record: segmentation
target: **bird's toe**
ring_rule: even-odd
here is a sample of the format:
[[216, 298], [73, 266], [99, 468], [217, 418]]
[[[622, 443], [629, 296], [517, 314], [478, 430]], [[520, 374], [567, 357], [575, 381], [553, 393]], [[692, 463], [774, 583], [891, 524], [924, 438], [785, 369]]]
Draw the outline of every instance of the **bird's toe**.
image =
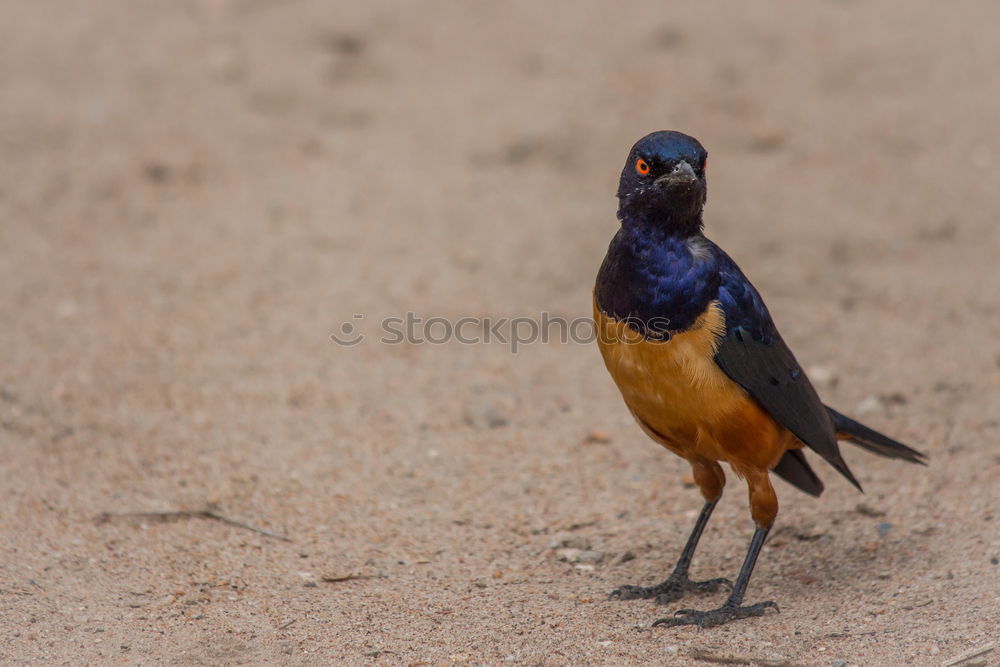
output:
[[713, 627], [725, 624], [736, 620], [763, 615], [768, 608], [780, 613], [778, 606], [772, 601], [765, 601], [754, 605], [740, 606], [728, 603], [717, 609], [705, 611], [686, 609], [679, 610], [671, 617], [662, 618], [654, 621], [653, 626], [669, 626], [696, 625], [700, 627]]

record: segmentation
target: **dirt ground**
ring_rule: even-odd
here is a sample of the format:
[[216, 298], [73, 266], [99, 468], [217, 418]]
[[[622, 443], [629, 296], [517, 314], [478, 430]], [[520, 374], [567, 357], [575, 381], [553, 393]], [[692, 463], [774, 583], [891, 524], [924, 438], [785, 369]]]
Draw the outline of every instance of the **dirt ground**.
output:
[[[248, 2], [8, 2], [0, 26], [0, 598], [0, 661], [10, 664], [584, 664], [935, 665], [982, 648], [967, 664], [1000, 665], [1000, 268], [1000, 75], [1000, 3], [666, 3]], [[710, 150], [707, 232], [737, 259], [764, 294], [782, 331], [828, 402], [930, 454], [927, 469], [845, 450], [868, 494], [860, 495], [821, 464], [828, 491], [817, 501], [777, 482], [782, 508], [747, 597], [776, 600], [781, 612], [711, 630], [650, 628], [679, 606], [715, 606], [723, 594], [667, 606], [606, 600], [616, 585], [657, 582], [671, 568], [701, 502], [684, 464], [646, 439], [630, 419], [592, 344], [528, 343], [515, 356], [505, 344], [383, 344], [377, 337], [384, 317], [586, 317], [594, 275], [616, 228], [614, 190], [627, 149], [643, 133], [668, 127], [696, 135]], [[733, 477], [693, 565], [695, 577], [734, 576], [752, 531], [743, 484]], [[345, 321], [369, 337], [354, 347], [332, 342]]]

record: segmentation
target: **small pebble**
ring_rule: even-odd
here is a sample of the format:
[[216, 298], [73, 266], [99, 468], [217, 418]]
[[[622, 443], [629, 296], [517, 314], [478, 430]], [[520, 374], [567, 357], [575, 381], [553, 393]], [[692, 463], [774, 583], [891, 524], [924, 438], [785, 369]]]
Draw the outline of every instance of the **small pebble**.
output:
[[885, 405], [905, 405], [909, 402], [907, 396], [901, 392], [896, 391], [886, 394], [880, 396], [880, 401]]
[[630, 550], [627, 550], [619, 555], [613, 559], [612, 564], [617, 565], [633, 560], [637, 557], [634, 552]]
[[509, 424], [509, 419], [496, 408], [490, 408], [485, 415], [487, 426], [492, 429], [504, 427]]
[[604, 552], [593, 550], [586, 550], [579, 553], [578, 559], [580, 562], [599, 563], [603, 561], [605, 556]]
[[876, 415], [883, 413], [883, 407], [882, 403], [877, 396], [872, 395], [865, 398], [855, 407], [855, 413], [862, 417]]
[[855, 508], [855, 511], [859, 514], [870, 517], [878, 517], [885, 516], [885, 512], [874, 508], [864, 503], [858, 503]]
[[572, 548], [582, 550], [589, 550], [591, 547], [591, 543], [586, 537], [576, 536], [570, 533], [558, 533], [549, 543], [549, 549]]
[[605, 556], [604, 552], [600, 551], [575, 548], [561, 548], [556, 550], [556, 555], [559, 560], [570, 563], [599, 563], [603, 561]]
[[816, 386], [820, 388], [832, 388], [837, 385], [839, 378], [834, 369], [828, 366], [816, 365], [807, 368], [807, 375]]
[[893, 527], [891, 523], [883, 522], [876, 525], [876, 529], [880, 537], [885, 537]]
[[581, 553], [583, 553], [583, 550], [576, 548], [561, 548], [556, 550], [556, 556], [561, 561], [572, 563], [579, 562]]
[[144, 177], [151, 182], [161, 184], [170, 180], [172, 173], [171, 167], [165, 164], [158, 162], [149, 162], [144, 167], [142, 171]]
[[510, 421], [504, 412], [496, 405], [489, 404], [487, 405], [480, 405], [466, 410], [464, 414], [464, 421], [470, 426], [480, 429], [496, 429], [505, 427], [509, 425]]

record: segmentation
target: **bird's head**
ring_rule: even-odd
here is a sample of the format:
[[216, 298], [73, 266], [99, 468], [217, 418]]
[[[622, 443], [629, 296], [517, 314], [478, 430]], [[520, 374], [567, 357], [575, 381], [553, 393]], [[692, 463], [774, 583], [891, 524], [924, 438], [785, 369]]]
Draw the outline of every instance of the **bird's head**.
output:
[[643, 137], [632, 148], [622, 172], [618, 191], [619, 205], [618, 217], [623, 221], [632, 220], [661, 226], [683, 234], [694, 234], [701, 230], [701, 215], [707, 192], [705, 174], [707, 151], [696, 139], [676, 131], [658, 131]]

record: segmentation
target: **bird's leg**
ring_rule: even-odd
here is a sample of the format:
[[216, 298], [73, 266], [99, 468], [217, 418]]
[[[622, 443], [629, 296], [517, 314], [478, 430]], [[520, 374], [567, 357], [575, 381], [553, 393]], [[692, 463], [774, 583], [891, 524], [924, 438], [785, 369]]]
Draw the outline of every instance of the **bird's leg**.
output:
[[689, 580], [688, 573], [694, 553], [703, 531], [718, 501], [717, 497], [704, 505], [679, 559], [671, 575], [664, 581], [657, 585], [648, 587], [629, 585], [623, 586], [611, 592], [609, 598], [622, 600], [641, 599], [655, 599], [657, 603], [663, 604], [678, 600], [688, 591], [707, 593], [717, 591], [721, 585], [731, 584], [728, 580], [721, 578], [697, 582]]
[[728, 580], [720, 578], [697, 582], [690, 581], [688, 573], [694, 553], [706, 525], [718, 501], [721, 497], [725, 483], [725, 475], [721, 467], [717, 462], [700, 458], [690, 459], [694, 479], [706, 501], [676, 565], [670, 576], [659, 584], [651, 587], [625, 586], [617, 589], [610, 594], [610, 598], [626, 600], [635, 599], [653, 599], [661, 605], [678, 600], [687, 592], [692, 591], [702, 593], [716, 592], [720, 586], [732, 584]]
[[729, 598], [721, 607], [708, 611], [701, 611], [690, 609], [683, 609], [676, 612], [675, 616], [656, 620], [653, 626], [664, 625], [672, 626], [683, 625], [697, 625], [703, 627], [717, 626], [737, 619], [763, 615], [767, 608], [778, 610], [776, 603], [768, 601], [741, 607], [744, 594], [762, 545], [770, 528], [757, 528], [752, 539], [748, 552]]
[[772, 608], [778, 611], [778, 606], [772, 601], [766, 601], [742, 607], [745, 591], [763, 545], [777, 512], [777, 501], [766, 472], [746, 475], [750, 488], [751, 510], [757, 525], [746, 556], [731, 593], [726, 602], [719, 608], [707, 611], [688, 609], [678, 610], [673, 617], [663, 618], [654, 622], [653, 626], [664, 625], [670, 626], [687, 625], [697, 625], [701, 627], [710, 627], [724, 624], [739, 619], [763, 615], [767, 608]]

